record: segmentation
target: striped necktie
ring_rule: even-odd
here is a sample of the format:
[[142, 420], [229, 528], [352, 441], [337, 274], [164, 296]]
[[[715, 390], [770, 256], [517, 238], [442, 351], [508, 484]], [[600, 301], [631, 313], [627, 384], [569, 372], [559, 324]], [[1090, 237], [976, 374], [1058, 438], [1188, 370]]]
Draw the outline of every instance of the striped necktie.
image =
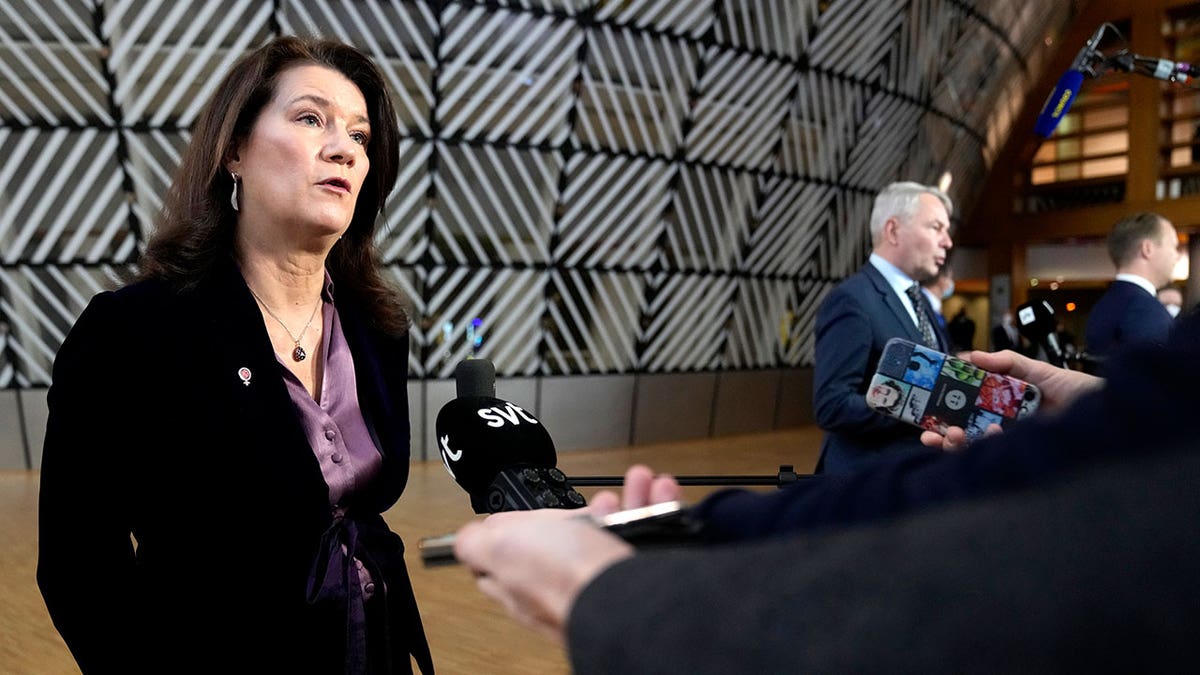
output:
[[939, 349], [939, 344], [933, 330], [932, 325], [929, 319], [929, 312], [927, 304], [919, 285], [915, 283], [906, 290], [906, 292], [912, 302], [918, 321], [917, 320], [918, 327], [922, 335], [925, 346], [935, 349]]

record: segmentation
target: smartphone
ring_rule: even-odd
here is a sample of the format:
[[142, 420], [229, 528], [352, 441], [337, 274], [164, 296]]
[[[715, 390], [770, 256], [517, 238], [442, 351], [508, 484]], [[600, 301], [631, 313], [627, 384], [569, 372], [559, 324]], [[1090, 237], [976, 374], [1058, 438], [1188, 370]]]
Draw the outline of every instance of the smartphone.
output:
[[901, 338], [893, 338], [886, 343], [882, 356], [865, 395], [868, 406], [881, 413], [924, 429], [945, 433], [949, 426], [962, 427], [971, 441], [981, 436], [991, 423], [1005, 428], [1034, 412], [1040, 404], [1041, 392], [1035, 385], [1010, 376], [987, 371], [959, 358], [936, 351]]
[[[577, 516], [589, 520], [598, 526], [606, 529], [637, 547], [689, 543], [694, 540], [699, 526], [691, 519], [689, 511], [677, 500], [612, 513], [597, 519], [589, 515]], [[455, 535], [451, 533], [419, 540], [420, 555], [425, 566], [430, 567], [454, 564], [458, 562], [453, 553]]]

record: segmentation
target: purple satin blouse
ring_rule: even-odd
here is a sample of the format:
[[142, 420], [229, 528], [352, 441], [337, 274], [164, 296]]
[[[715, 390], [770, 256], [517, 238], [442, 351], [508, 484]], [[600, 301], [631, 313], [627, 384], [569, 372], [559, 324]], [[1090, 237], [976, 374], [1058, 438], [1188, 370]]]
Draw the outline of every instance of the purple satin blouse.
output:
[[[322, 312], [323, 336], [320, 348], [324, 366], [324, 375], [316, 401], [276, 353], [289, 394], [299, 414], [301, 425], [319, 464], [323, 476], [328, 486], [330, 503], [336, 519], [344, 514], [343, 504], [358, 491], [366, 487], [381, 472], [382, 455], [369, 433], [359, 407], [353, 359], [344, 335], [333, 298], [333, 283], [326, 272]], [[369, 571], [355, 559], [364, 601], [371, 599], [375, 589]]]

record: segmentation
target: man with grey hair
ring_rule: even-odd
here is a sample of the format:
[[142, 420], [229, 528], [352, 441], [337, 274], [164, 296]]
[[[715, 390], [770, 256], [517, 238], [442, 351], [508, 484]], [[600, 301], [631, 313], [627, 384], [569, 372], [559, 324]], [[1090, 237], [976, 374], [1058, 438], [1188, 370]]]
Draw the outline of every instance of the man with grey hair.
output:
[[888, 185], [876, 196], [870, 222], [873, 250], [867, 264], [828, 293], [818, 310], [815, 328], [814, 410], [817, 423], [825, 431], [817, 472], [849, 473], [883, 456], [897, 451], [929, 451], [919, 442], [919, 429], [875, 413], [863, 398], [887, 340], [899, 336], [943, 353], [950, 349], [949, 337], [937, 322], [919, 285], [939, 272], [952, 246], [949, 218], [953, 208], [949, 197], [938, 189], [913, 182], [898, 182]]
[[1107, 243], [1110, 256], [1117, 269], [1116, 279], [1092, 309], [1086, 328], [1087, 351], [1091, 356], [1107, 357], [1119, 348], [1132, 343], [1165, 343], [1172, 324], [1172, 317], [1156, 296], [1156, 291], [1170, 283], [1173, 270], [1180, 257], [1178, 235], [1172, 223], [1159, 215], [1147, 212], [1130, 215], [1118, 221], [1109, 235]]

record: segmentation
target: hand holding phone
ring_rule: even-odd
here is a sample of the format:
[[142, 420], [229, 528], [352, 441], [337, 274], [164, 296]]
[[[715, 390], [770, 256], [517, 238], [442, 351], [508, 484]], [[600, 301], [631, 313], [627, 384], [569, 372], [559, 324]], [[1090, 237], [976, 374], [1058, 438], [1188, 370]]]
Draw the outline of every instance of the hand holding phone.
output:
[[[639, 548], [694, 543], [700, 527], [680, 501], [669, 501], [612, 513], [601, 517], [596, 517], [586, 513], [581, 516], [571, 516], [589, 521]], [[453, 552], [455, 535], [451, 533], [419, 540], [419, 549], [424, 566], [429, 567], [458, 564]]]
[[1007, 375], [989, 372], [962, 359], [942, 353], [900, 338], [893, 338], [886, 344], [878, 366], [865, 395], [868, 406], [881, 413], [921, 428], [944, 434], [951, 425], [963, 428], [969, 440], [980, 438], [991, 424], [1007, 427], [1017, 420], [1032, 414], [1040, 404], [1041, 392], [1035, 385]]

